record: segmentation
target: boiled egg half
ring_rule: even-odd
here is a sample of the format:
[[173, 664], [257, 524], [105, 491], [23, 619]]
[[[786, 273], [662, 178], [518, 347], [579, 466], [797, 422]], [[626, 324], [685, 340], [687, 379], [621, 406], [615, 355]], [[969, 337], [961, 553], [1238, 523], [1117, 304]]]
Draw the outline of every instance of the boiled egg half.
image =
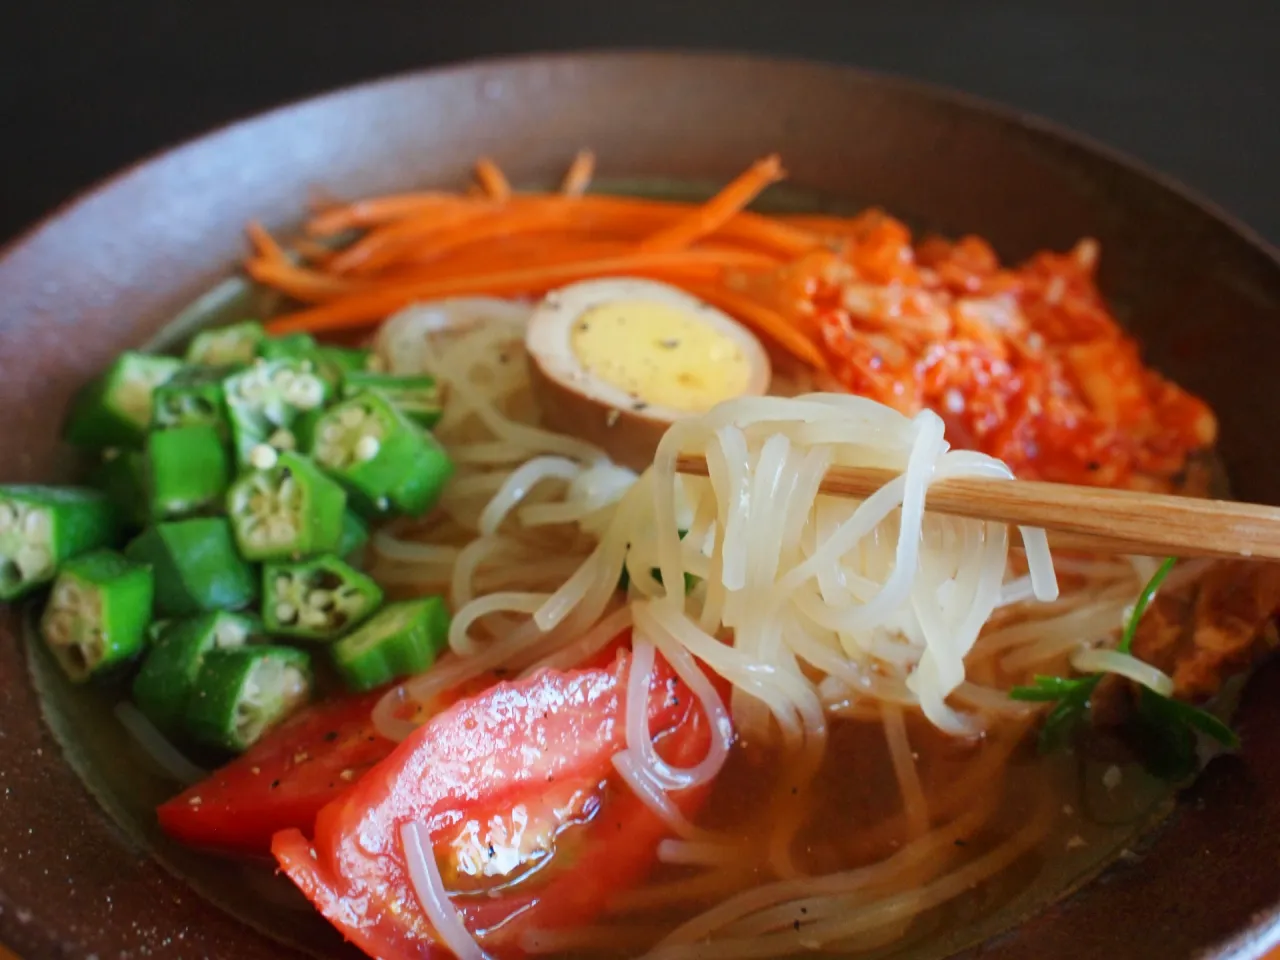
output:
[[770, 360], [760, 341], [738, 321], [682, 290], [660, 282], [631, 278], [604, 278], [578, 283], [547, 294], [528, 322], [526, 345], [534, 387], [547, 425], [603, 448], [614, 462], [642, 471], [650, 464], [661, 436], [675, 420], [705, 412], [719, 403], [740, 396], [766, 394], [771, 378]]

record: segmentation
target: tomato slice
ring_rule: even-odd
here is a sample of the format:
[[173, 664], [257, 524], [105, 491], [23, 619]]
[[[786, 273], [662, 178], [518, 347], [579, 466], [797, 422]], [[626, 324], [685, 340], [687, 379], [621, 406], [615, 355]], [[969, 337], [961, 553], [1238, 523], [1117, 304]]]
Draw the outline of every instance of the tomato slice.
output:
[[320, 809], [354, 784], [358, 777], [392, 752], [396, 744], [378, 734], [371, 723], [371, 711], [382, 692], [330, 701], [305, 709], [268, 734], [243, 755], [159, 807], [157, 813], [161, 828], [186, 844], [242, 852], [268, 854], [273, 834], [290, 826], [310, 830]]
[[[271, 846], [282, 868], [335, 926], [370, 956], [391, 960], [445, 955], [412, 887], [400, 837], [401, 826], [417, 822], [429, 832], [437, 862], [456, 894], [451, 898], [472, 933], [481, 933], [487, 952], [520, 955], [519, 937], [526, 930], [559, 928], [591, 918], [615, 892], [640, 881], [653, 865], [658, 841], [670, 831], [636, 797], [611, 782], [611, 757], [625, 746], [623, 703], [630, 657], [622, 654], [612, 665], [561, 672], [546, 670], [520, 682], [500, 684], [437, 715], [317, 817], [313, 843], [298, 830], [282, 831]], [[690, 763], [705, 752], [710, 737], [694, 697], [659, 657], [649, 693], [649, 721], [669, 762]], [[522, 829], [515, 856], [536, 852], [521, 863], [534, 871], [521, 879], [518, 870], [489, 884], [457, 883], [459, 874], [475, 868], [475, 839], [513, 841], [513, 824]], [[673, 799], [689, 814], [701, 801], [706, 789], [673, 793]], [[494, 844], [494, 856], [512, 853]], [[530, 831], [553, 842], [527, 838]]]

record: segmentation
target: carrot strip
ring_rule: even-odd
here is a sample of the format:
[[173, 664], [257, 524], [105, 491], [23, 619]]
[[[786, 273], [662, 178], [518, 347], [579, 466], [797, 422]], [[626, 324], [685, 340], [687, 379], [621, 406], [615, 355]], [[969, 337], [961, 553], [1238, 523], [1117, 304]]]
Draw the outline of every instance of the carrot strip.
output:
[[[487, 215], [470, 214], [443, 218], [407, 219], [374, 231], [335, 259], [331, 267], [337, 272], [367, 275], [408, 262], [425, 263], [458, 249], [485, 241], [553, 230], [575, 231], [585, 236], [609, 235], [639, 240], [680, 219], [684, 212], [657, 203], [587, 196], [569, 201], [558, 195], [536, 198], [513, 198], [506, 206], [489, 208]], [[717, 240], [759, 250], [780, 259], [795, 259], [817, 246], [818, 238], [754, 214], [739, 214], [712, 235]], [[455, 231], [444, 228], [455, 223], [461, 224]]]
[[719, 229], [754, 200], [765, 188], [783, 178], [785, 174], [778, 155], [771, 155], [754, 164], [686, 219], [654, 234], [640, 245], [641, 250], [652, 252], [680, 249]]
[[373, 198], [323, 210], [311, 218], [306, 225], [307, 234], [314, 237], [330, 236], [351, 229], [374, 227], [410, 216], [428, 214], [475, 203], [461, 195], [442, 192], [423, 192]]
[[617, 274], [675, 279], [682, 283], [687, 280], [714, 281], [726, 267], [758, 266], [760, 257], [749, 254], [729, 254], [719, 251], [680, 251], [664, 253], [635, 253], [618, 257], [572, 262], [559, 265], [470, 276], [430, 279], [375, 288], [314, 308], [281, 317], [267, 325], [269, 332], [275, 335], [299, 331], [318, 332], [345, 329], [374, 323], [412, 302], [464, 294], [497, 294], [540, 293], [554, 287], [580, 280]]
[[417, 242], [488, 215], [497, 208], [490, 204], [472, 204], [445, 210], [436, 210], [427, 215], [402, 219], [370, 232], [340, 253], [331, 264], [331, 269], [338, 273], [360, 272], [369, 273], [393, 263], [403, 254], [412, 252]]
[[331, 262], [338, 253], [334, 249], [316, 241], [304, 237], [295, 239], [291, 244], [294, 250], [308, 261], [324, 266]]
[[245, 271], [255, 280], [305, 302], [316, 302], [329, 300], [361, 291], [364, 285], [359, 282], [331, 276], [291, 264], [287, 261], [277, 261], [264, 258], [258, 258], [246, 262]]
[[562, 182], [561, 191], [565, 196], [576, 197], [582, 196], [588, 188], [594, 174], [595, 164], [595, 156], [592, 151], [583, 149], [579, 151], [575, 156]]
[[475, 167], [475, 177], [485, 195], [494, 200], [504, 201], [510, 197], [511, 193], [510, 185], [505, 175], [493, 160], [487, 157], [482, 157], [477, 160]]
[[246, 232], [253, 248], [260, 258], [276, 262], [288, 262], [288, 256], [280, 245], [257, 220], [247, 223]]
[[758, 301], [731, 290], [721, 284], [707, 284], [687, 281], [682, 286], [689, 292], [724, 311], [737, 317], [758, 330], [801, 361], [819, 370], [826, 371], [828, 367], [826, 360], [815, 344], [798, 329], [782, 314]]

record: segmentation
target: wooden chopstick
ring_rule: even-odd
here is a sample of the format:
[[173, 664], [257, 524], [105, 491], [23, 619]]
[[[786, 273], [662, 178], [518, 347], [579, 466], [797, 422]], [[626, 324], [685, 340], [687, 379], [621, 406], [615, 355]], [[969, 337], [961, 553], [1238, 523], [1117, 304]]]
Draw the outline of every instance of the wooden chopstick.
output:
[[[1054, 547], [1112, 553], [1155, 556], [1280, 559], [1280, 507], [1032, 481], [955, 477], [930, 484], [926, 508], [940, 513], [1045, 529]], [[881, 468], [837, 467], [830, 468], [820, 488], [826, 494], [864, 498], [900, 474]], [[677, 462], [678, 473], [707, 477], [705, 457], [681, 454]]]

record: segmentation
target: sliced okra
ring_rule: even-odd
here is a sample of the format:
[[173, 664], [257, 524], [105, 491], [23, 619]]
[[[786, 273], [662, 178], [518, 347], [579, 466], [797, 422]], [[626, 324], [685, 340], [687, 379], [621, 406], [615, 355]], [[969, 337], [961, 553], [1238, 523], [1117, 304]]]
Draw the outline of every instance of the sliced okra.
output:
[[304, 333], [295, 333], [277, 337], [266, 337], [257, 344], [257, 356], [264, 360], [297, 359], [310, 358], [319, 345], [311, 335]]
[[311, 453], [316, 462], [344, 483], [355, 495], [355, 503], [375, 513], [396, 512], [419, 516], [435, 504], [453, 471], [453, 464], [443, 449], [432, 437], [396, 409], [387, 398], [375, 392], [365, 391], [326, 410], [315, 425]]
[[214, 650], [242, 647], [257, 631], [256, 619], [241, 614], [216, 612], [175, 621], [169, 621], [160, 636], [152, 641], [132, 685], [132, 697], [135, 704], [154, 725], [170, 735], [181, 732], [183, 718], [205, 656]]
[[257, 321], [250, 320], [227, 326], [201, 332], [194, 337], [188, 347], [186, 354], [186, 363], [215, 367], [220, 367], [250, 363], [257, 355], [258, 344], [266, 338], [265, 329]]
[[185, 710], [185, 728], [194, 739], [211, 746], [241, 752], [251, 746], [268, 730], [305, 705], [311, 696], [312, 678], [309, 656], [300, 650], [278, 646], [243, 646], [238, 648], [212, 650], [205, 655]]
[[238, 610], [250, 604], [257, 598], [258, 577], [237, 550], [230, 523], [223, 517], [203, 517], [158, 523], [146, 529], [126, 547], [125, 554], [132, 560], [150, 565], [155, 575], [155, 607], [157, 615], [171, 617], [187, 616], [215, 610]]
[[118, 553], [108, 550], [94, 550], [67, 562], [56, 579], [40, 622], [40, 634], [72, 682], [83, 682], [133, 659], [145, 646], [151, 614], [154, 584], [152, 571], [144, 565], [133, 563]]
[[378, 392], [389, 400], [393, 406], [414, 422], [427, 429], [434, 427], [442, 415], [441, 391], [435, 380], [429, 376], [400, 376], [368, 370], [348, 372], [343, 380], [342, 391], [343, 398], [350, 398], [366, 390]]
[[196, 425], [216, 426], [224, 436], [229, 430], [224, 391], [223, 380], [237, 372], [238, 367], [184, 367], [168, 381], [155, 389], [153, 397], [153, 430]]
[[374, 580], [332, 555], [325, 555], [306, 562], [287, 564], [267, 564], [263, 569], [262, 614], [266, 631], [270, 634], [322, 641], [333, 640], [365, 621], [382, 604], [383, 592]]
[[141, 450], [110, 448], [103, 452], [102, 460], [92, 468], [89, 477], [90, 483], [104, 494], [116, 509], [117, 515], [126, 526], [142, 527], [150, 520], [149, 505], [146, 484], [146, 457]]
[[344, 512], [341, 540], [336, 552], [338, 556], [351, 563], [359, 565], [363, 558], [364, 550], [370, 538], [369, 525], [354, 511], [349, 509]]
[[222, 384], [237, 457], [242, 466], [248, 462], [248, 456], [255, 447], [264, 443], [283, 449], [290, 449], [294, 442], [292, 428], [299, 416], [323, 407], [328, 394], [327, 384], [314, 372], [310, 360], [280, 359], [256, 362], [247, 369], [228, 378]]
[[109, 545], [118, 534], [120, 528], [115, 507], [102, 492], [85, 488], [26, 485], [0, 486], [0, 601], [13, 600], [52, 580], [64, 562], [83, 552]]
[[147, 485], [151, 514], [155, 519], [168, 519], [207, 510], [215, 505], [219, 506], [230, 482], [231, 462], [224, 442], [214, 425], [203, 424], [153, 431], [147, 441]]
[[422, 672], [430, 667], [447, 643], [450, 617], [442, 597], [426, 597], [387, 605], [364, 624], [331, 646], [333, 661], [348, 688], [358, 691], [368, 690], [398, 678]]
[[305, 457], [290, 453], [270, 454], [260, 460], [265, 469], [247, 469], [231, 487], [227, 496], [227, 509], [241, 554], [251, 560], [295, 560], [318, 554], [335, 552], [340, 546], [347, 497], [343, 488]]
[[325, 381], [335, 393], [349, 375], [368, 370], [373, 360], [373, 353], [367, 349], [322, 345], [315, 348], [310, 355], [318, 375]]
[[74, 403], [66, 424], [64, 435], [67, 441], [78, 446], [97, 448], [140, 446], [152, 421], [153, 392], [155, 388], [167, 381], [182, 367], [181, 361], [171, 357], [157, 356], [130, 351], [122, 354], [103, 375], [81, 391]]

